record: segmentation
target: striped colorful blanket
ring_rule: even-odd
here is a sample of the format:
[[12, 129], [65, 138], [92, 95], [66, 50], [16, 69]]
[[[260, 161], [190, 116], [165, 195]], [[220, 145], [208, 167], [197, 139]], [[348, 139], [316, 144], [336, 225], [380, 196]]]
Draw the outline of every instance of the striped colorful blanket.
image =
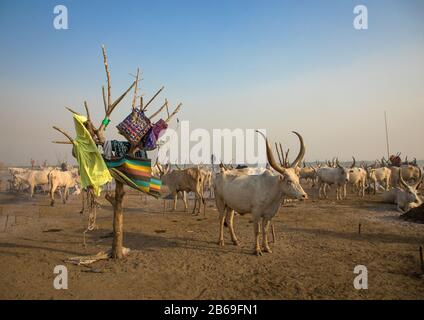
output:
[[123, 157], [109, 160], [105, 159], [105, 162], [112, 176], [117, 180], [139, 191], [144, 192], [157, 198], [160, 196], [161, 180], [151, 175], [151, 160], [149, 159], [135, 158], [127, 155]]

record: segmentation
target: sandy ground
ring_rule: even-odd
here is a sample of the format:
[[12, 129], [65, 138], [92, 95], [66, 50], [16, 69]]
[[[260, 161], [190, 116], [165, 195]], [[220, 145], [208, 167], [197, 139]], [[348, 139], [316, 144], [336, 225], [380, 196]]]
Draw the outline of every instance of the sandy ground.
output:
[[[233, 246], [225, 229], [226, 247], [218, 247], [218, 214], [212, 200], [208, 201], [206, 215], [195, 216], [181, 211], [163, 213], [163, 200], [147, 199], [128, 189], [125, 201], [125, 246], [132, 250], [129, 256], [121, 261], [99, 261], [90, 268], [67, 264], [62, 261], [69, 257], [96, 253], [111, 248], [112, 210], [106, 200], [101, 199], [102, 206], [98, 215], [99, 229], [88, 234], [87, 248], [83, 248], [83, 231], [87, 224], [87, 216], [79, 215], [80, 199], [74, 196], [66, 206], [58, 201], [56, 207], [51, 208], [46, 195], [38, 194], [31, 201], [26, 194], [7, 193], [4, 182], [0, 197], [0, 299], [424, 299], [424, 280], [420, 277], [419, 246], [424, 244], [424, 225], [400, 221], [393, 206], [379, 203], [377, 197], [367, 196], [363, 199], [350, 195], [348, 201], [316, 200], [316, 191], [307, 189], [312, 198], [305, 202], [293, 202], [283, 206], [273, 221], [276, 234], [276, 243], [271, 245], [274, 253], [259, 257], [253, 256], [253, 228], [250, 215], [235, 217], [236, 231], [241, 241], [240, 246]], [[57, 290], [53, 288], [54, 267], [61, 264], [67, 265], [69, 276], [69, 289]], [[368, 290], [356, 290], [353, 286], [355, 265], [365, 265], [368, 269]], [[358, 235], [359, 222], [363, 231]], [[180, 202], [177, 209], [184, 208]], [[171, 200], [166, 205], [171, 209]]]

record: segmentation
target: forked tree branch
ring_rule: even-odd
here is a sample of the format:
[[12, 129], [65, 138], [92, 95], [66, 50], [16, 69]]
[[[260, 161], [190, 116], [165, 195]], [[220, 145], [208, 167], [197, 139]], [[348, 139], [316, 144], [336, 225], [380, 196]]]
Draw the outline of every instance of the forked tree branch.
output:
[[179, 103], [172, 113], [171, 114], [166, 120], [167, 124], [172, 118], [172, 117], [176, 115], [180, 109], [182, 105], [182, 103]]
[[278, 158], [281, 166], [283, 166], [283, 164], [280, 154], [278, 147], [277, 142], [275, 142], [275, 146], [277, 153]]
[[144, 107], [143, 110], [145, 110], [149, 105], [160, 93], [164, 88], [164, 86], [162, 86], [156, 93], [147, 103]]
[[137, 68], [136, 80], [135, 81], [134, 93], [132, 103], [132, 107], [134, 110], [136, 106], [136, 102], [138, 90], [139, 73], [139, 68]]
[[58, 127], [54, 126], [53, 127], [54, 129], [60, 132], [67, 137], [72, 144], [74, 144], [74, 140], [72, 139], [70, 135], [63, 130]]
[[165, 99], [165, 103], [152, 115], [148, 118], [151, 119], [160, 113], [164, 108], [168, 106], [168, 101], [169, 100]]

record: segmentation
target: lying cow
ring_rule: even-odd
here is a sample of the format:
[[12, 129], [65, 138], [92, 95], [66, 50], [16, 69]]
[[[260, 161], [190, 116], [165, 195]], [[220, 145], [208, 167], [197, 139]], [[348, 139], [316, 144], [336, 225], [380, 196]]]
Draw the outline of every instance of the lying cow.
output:
[[411, 186], [406, 183], [402, 176], [400, 170], [398, 180], [400, 184], [403, 188], [399, 187], [394, 188], [389, 191], [385, 191], [382, 195], [383, 202], [397, 204], [397, 210], [403, 213], [407, 212], [411, 209], [419, 206], [423, 203], [421, 199], [418, 194], [419, 185], [421, 184], [422, 174], [421, 168], [419, 171], [419, 181], [415, 184]]

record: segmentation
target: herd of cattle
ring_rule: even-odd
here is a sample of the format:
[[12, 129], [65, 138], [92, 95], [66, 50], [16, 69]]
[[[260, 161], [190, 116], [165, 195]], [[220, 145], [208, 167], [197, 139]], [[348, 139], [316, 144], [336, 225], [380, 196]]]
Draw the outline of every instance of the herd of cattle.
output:
[[[423, 179], [422, 170], [416, 163], [406, 162], [399, 166], [391, 166], [383, 160], [370, 165], [362, 164], [358, 166], [354, 157], [351, 166], [343, 167], [336, 158], [323, 164], [306, 165], [303, 161], [305, 148], [302, 136], [294, 131], [300, 141], [300, 152], [291, 164], [286, 161], [276, 161], [268, 141], [265, 135], [267, 157], [270, 167], [256, 168], [241, 166], [235, 168], [221, 163], [218, 171], [202, 166], [196, 166], [182, 169], [178, 167], [172, 169], [170, 164], [163, 165], [158, 162], [152, 167], [152, 174], [160, 177], [173, 199], [173, 207], [175, 211], [179, 195], [183, 200], [186, 211], [188, 209], [186, 193], [191, 192], [196, 196], [192, 213], [200, 213], [202, 205], [205, 211], [205, 202], [204, 191], [209, 189], [209, 197], [214, 197], [219, 214], [220, 229], [219, 234], [219, 245], [224, 245], [223, 225], [227, 224], [233, 244], [237, 245], [238, 241], [233, 226], [234, 213], [242, 214], [251, 213], [253, 217], [255, 240], [255, 254], [262, 254], [259, 238], [261, 232], [263, 241], [262, 247], [265, 252], [271, 252], [267, 235], [271, 220], [278, 211], [281, 203], [290, 199], [305, 200], [308, 196], [301, 183], [317, 187], [319, 198], [328, 198], [327, 189], [334, 187], [337, 201], [346, 198], [348, 185], [352, 187], [359, 196], [364, 197], [366, 192], [375, 194], [381, 190], [381, 201], [396, 204], [398, 210], [403, 213], [423, 203], [419, 191]], [[36, 187], [40, 186], [48, 190], [52, 205], [54, 205], [55, 195], [57, 191], [65, 204], [71, 189], [75, 195], [80, 193], [80, 182], [77, 168], [66, 170], [51, 167], [34, 170], [9, 167], [11, 188], [18, 190], [28, 187], [32, 198]]]
[[73, 194], [77, 195], [81, 193], [78, 168], [72, 168], [64, 170], [63, 168], [55, 167], [43, 167], [39, 169], [9, 168], [9, 171], [11, 175], [10, 184], [10, 189], [18, 191], [28, 189], [32, 198], [37, 187], [42, 188], [43, 192], [47, 190], [51, 199], [51, 205], [54, 205], [56, 192], [57, 191], [65, 204], [68, 199], [70, 190], [73, 189]]

